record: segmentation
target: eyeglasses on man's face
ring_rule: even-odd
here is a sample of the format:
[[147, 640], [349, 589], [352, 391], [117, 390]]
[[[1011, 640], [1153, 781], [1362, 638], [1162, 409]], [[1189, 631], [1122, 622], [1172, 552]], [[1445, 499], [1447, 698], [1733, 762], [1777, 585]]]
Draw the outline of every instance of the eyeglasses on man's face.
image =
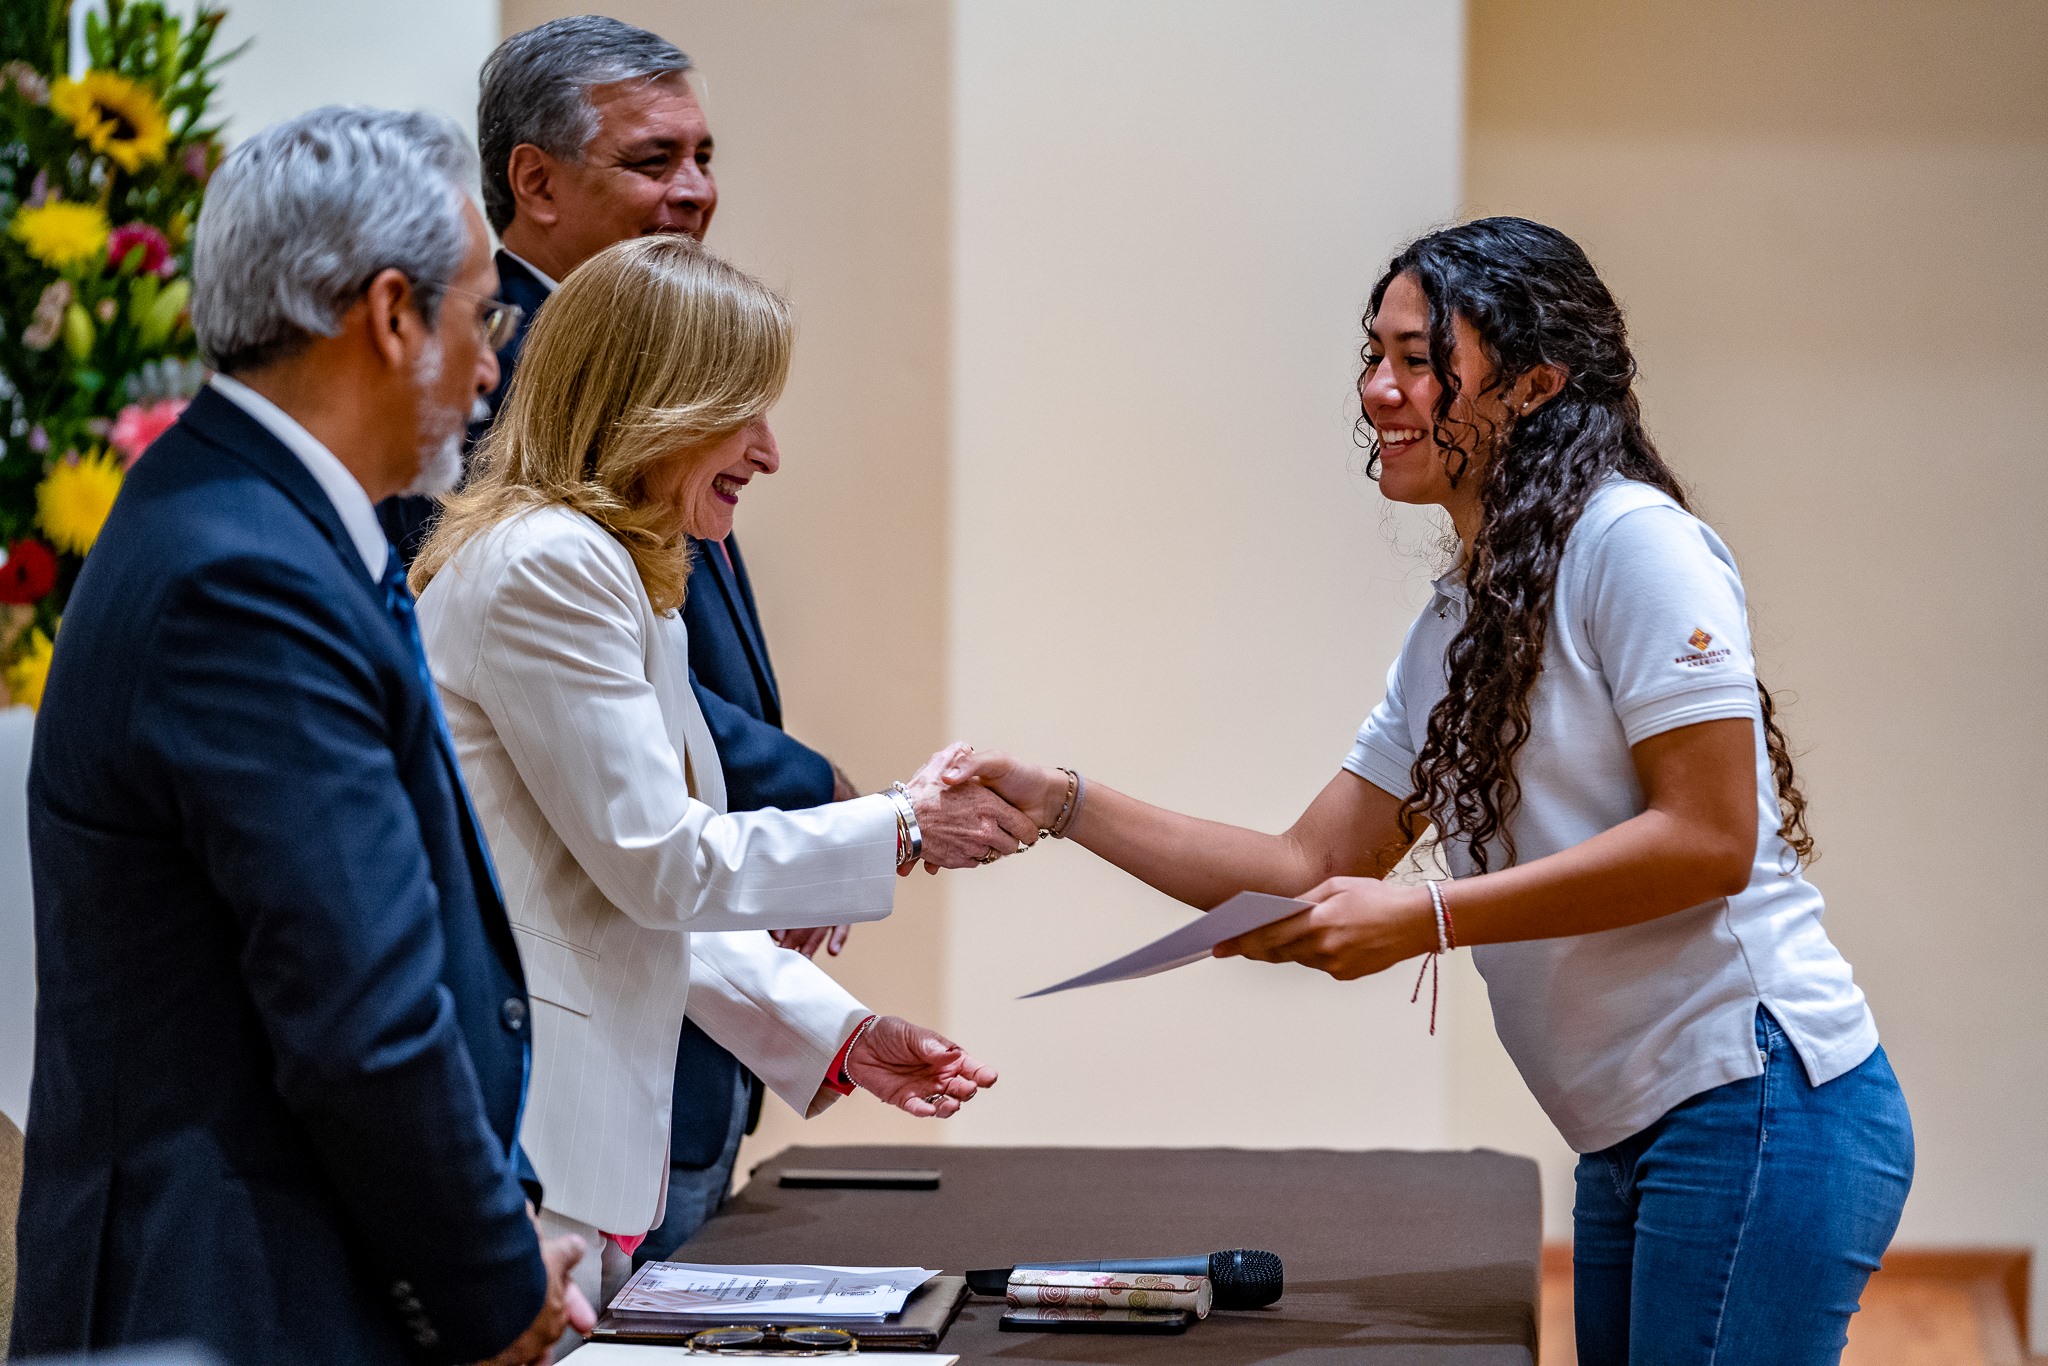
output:
[[858, 1341], [846, 1330], [821, 1326], [735, 1325], [703, 1330], [687, 1339], [685, 1346], [689, 1353], [735, 1357], [804, 1357], [849, 1356], [858, 1354]]
[[482, 330], [487, 347], [493, 351], [501, 350], [513, 339], [524, 316], [524, 310], [517, 305], [448, 285], [438, 287], [443, 294], [462, 296], [477, 304], [477, 320]]

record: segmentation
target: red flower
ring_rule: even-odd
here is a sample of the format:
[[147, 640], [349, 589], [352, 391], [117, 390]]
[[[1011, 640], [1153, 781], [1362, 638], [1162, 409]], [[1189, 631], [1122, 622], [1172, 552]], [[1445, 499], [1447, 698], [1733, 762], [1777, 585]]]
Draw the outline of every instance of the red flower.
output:
[[169, 241], [158, 229], [145, 223], [133, 222], [116, 227], [109, 236], [107, 250], [110, 269], [118, 269], [130, 253], [140, 246], [143, 250], [139, 268], [139, 273], [151, 273], [167, 278], [176, 272]]
[[37, 603], [55, 587], [58, 569], [57, 559], [49, 548], [36, 540], [24, 539], [13, 542], [8, 548], [4, 561], [0, 561], [0, 603], [25, 605]]

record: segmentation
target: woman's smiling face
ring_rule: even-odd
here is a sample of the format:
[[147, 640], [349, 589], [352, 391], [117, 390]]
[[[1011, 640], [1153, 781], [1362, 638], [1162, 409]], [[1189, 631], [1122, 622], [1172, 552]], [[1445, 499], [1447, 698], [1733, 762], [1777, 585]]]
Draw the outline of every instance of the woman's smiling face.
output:
[[[1379, 487], [1387, 498], [1402, 503], [1445, 506], [1456, 514], [1460, 503], [1475, 501], [1484, 446], [1480, 433], [1497, 429], [1507, 410], [1501, 396], [1487, 392], [1490, 369], [1477, 333], [1462, 316], [1455, 317], [1452, 365], [1461, 387], [1450, 414], [1450, 430], [1467, 438], [1469, 462], [1454, 488], [1446, 462], [1448, 454], [1438, 446], [1434, 432], [1442, 385], [1431, 366], [1429, 352], [1430, 309], [1426, 296], [1412, 275], [1402, 274], [1388, 284], [1371, 326], [1366, 364], [1358, 385], [1365, 416], [1377, 433], [1380, 449]], [[1479, 431], [1469, 431], [1476, 413], [1484, 418]]]
[[754, 476], [772, 474], [779, 468], [779, 451], [765, 416], [712, 441], [685, 451], [648, 478], [648, 495], [676, 507], [686, 534], [705, 540], [722, 540], [732, 532], [735, 511], [742, 490]]

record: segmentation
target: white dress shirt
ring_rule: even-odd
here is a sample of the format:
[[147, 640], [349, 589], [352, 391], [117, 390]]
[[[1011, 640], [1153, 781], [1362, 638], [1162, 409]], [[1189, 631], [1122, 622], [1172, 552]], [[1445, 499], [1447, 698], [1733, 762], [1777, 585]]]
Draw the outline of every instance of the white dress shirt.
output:
[[382, 582], [391, 549], [366, 491], [342, 462], [301, 424], [265, 396], [227, 375], [215, 374], [209, 382], [216, 391], [245, 412], [289, 448], [313, 476], [336, 509], [373, 582]]

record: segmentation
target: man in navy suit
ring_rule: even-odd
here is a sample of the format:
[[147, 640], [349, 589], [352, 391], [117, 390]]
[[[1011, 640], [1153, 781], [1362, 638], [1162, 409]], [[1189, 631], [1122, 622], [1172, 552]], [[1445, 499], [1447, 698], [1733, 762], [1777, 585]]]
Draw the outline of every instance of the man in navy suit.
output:
[[538, 1238], [528, 1202], [540, 1196], [516, 1139], [529, 1061], [528, 1001], [510, 929], [428, 676], [402, 573], [371, 509], [387, 493], [452, 483], [469, 406], [497, 380], [491, 333], [508, 330], [483, 226], [462, 188], [474, 164], [456, 129], [428, 116], [326, 108], [265, 130], [235, 149], [213, 180], [195, 237], [193, 326], [218, 376], [133, 469], [71, 596], [35, 735], [29, 798], [37, 925], [37, 1039], [21, 1210], [13, 1350], [41, 1354], [170, 1339], [197, 1340], [231, 1362], [544, 1361], [566, 1324], [587, 1330], [590, 1310], [567, 1282], [581, 1245]]
[[[585, 16], [554, 21], [516, 35], [496, 49], [482, 71], [479, 111], [485, 207], [504, 247], [497, 255], [502, 300], [520, 307], [528, 324], [562, 277], [605, 247], [645, 232], [678, 232], [702, 240], [717, 207], [711, 135], [686, 78], [691, 60], [663, 38], [610, 18]], [[830, 761], [781, 730], [781, 703], [744, 562], [735, 539], [695, 545], [693, 583], [684, 608], [693, 684], [719, 752], [731, 810], [803, 809], [858, 795]], [[670, 1186], [664, 1219], [637, 1251], [637, 1261], [666, 1256], [714, 1212], [730, 1184], [740, 1141], [757, 1120], [764, 1088], [732, 1055], [687, 1019], [679, 1045], [672, 1114]], [[436, 507], [431, 498], [397, 498], [378, 509], [387, 534], [410, 555], [423, 540]], [[523, 329], [497, 353], [502, 376], [485, 401], [493, 417], [509, 385], [524, 338]], [[784, 944], [806, 952], [843, 946], [846, 929], [780, 933]], [[487, 419], [471, 428], [472, 441], [489, 428]]]

